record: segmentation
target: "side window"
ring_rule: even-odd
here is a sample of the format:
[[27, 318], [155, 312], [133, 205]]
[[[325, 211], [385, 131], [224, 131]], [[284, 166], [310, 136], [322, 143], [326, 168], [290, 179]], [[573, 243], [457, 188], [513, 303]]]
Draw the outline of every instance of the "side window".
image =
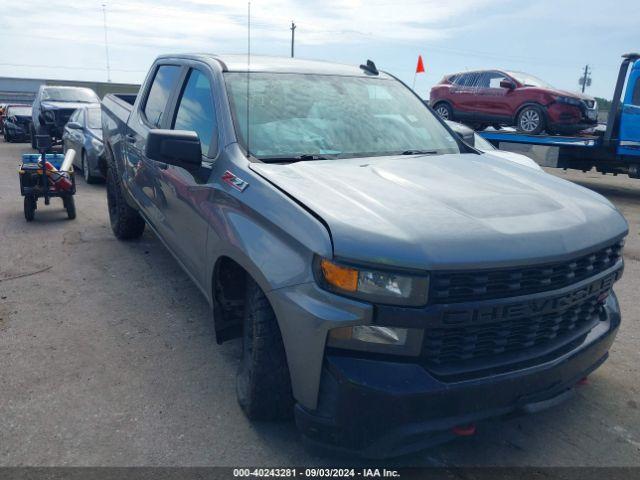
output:
[[453, 83], [458, 86], [463, 86], [467, 80], [468, 74], [458, 74], [453, 82]]
[[76, 117], [76, 122], [77, 122], [82, 126], [84, 126], [84, 119], [85, 115], [84, 114], [84, 110], [76, 110], [74, 114], [78, 115]]
[[489, 83], [488, 88], [497, 89], [501, 88], [500, 84], [502, 80], [507, 80], [508, 78], [503, 74], [499, 72], [491, 72], [487, 75], [489, 75]]
[[172, 65], [162, 65], [157, 70], [144, 107], [144, 114], [149, 122], [155, 127], [159, 127], [161, 122], [162, 116], [165, 110], [174, 85], [179, 75], [181, 67]]
[[207, 77], [200, 71], [193, 69], [190, 73], [179, 102], [173, 128], [177, 130], [186, 130], [195, 131], [198, 135], [201, 142], [203, 154], [207, 155], [210, 151], [210, 147], [216, 148], [216, 135], [217, 129], [211, 85]]
[[632, 104], [638, 106], [640, 106], [640, 77], [636, 79], [634, 88], [632, 96]]
[[482, 72], [478, 74], [476, 87], [481, 88], [489, 88], [490, 86], [491, 74], [490, 72]]

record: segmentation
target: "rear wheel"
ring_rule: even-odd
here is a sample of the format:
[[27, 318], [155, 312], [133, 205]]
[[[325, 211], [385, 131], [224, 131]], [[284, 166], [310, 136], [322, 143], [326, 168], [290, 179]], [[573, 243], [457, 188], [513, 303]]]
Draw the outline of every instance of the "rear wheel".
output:
[[107, 171], [107, 201], [111, 227], [114, 234], [119, 240], [125, 240], [139, 238], [143, 233], [145, 226], [145, 222], [138, 212], [127, 204], [122, 188], [119, 176], [112, 165]]
[[450, 105], [446, 103], [442, 102], [440, 103], [439, 103], [434, 106], [434, 110], [439, 116], [445, 120], [453, 120], [453, 111]]
[[66, 196], [64, 197], [63, 198], [63, 205], [67, 212], [68, 218], [69, 219], [71, 220], [76, 218], [76, 211], [74, 197], [72, 196]]
[[236, 388], [238, 401], [246, 416], [252, 420], [275, 420], [289, 418], [293, 411], [293, 399], [291, 391], [290, 377], [283, 342], [275, 314], [265, 295], [256, 283], [249, 277], [247, 286], [243, 326], [243, 352], [240, 367], [237, 375]]
[[30, 195], [26, 195], [24, 198], [24, 215], [27, 222], [33, 221], [35, 216], [36, 204], [36, 199]]
[[535, 135], [543, 131], [545, 124], [544, 114], [540, 108], [534, 105], [530, 105], [522, 109], [517, 116], [516, 125], [517, 130], [523, 133]]

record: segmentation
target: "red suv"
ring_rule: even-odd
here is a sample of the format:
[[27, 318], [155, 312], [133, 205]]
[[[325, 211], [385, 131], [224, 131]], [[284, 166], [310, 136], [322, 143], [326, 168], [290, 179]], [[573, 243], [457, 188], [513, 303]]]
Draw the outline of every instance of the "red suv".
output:
[[445, 119], [465, 122], [481, 130], [490, 125], [495, 127], [504, 126], [515, 126], [519, 131], [529, 134], [537, 134], [545, 130], [550, 133], [570, 134], [594, 126], [597, 122], [597, 105], [594, 98], [556, 89], [547, 83], [531, 75], [519, 72], [495, 70], [486, 70], [460, 73], [445, 76], [430, 92], [430, 104], [437, 113]]

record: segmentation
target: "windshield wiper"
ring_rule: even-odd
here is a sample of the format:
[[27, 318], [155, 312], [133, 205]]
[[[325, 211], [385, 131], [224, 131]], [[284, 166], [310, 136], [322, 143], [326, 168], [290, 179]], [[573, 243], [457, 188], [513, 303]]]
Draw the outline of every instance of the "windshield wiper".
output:
[[406, 150], [402, 152], [401, 151], [401, 155], [433, 155], [438, 154], [438, 150], [424, 150], [414, 149], [412, 150]]
[[337, 158], [337, 154], [302, 154], [297, 156], [285, 157], [270, 157], [258, 158], [264, 162], [294, 162], [303, 161], [326, 160], [333, 159]]

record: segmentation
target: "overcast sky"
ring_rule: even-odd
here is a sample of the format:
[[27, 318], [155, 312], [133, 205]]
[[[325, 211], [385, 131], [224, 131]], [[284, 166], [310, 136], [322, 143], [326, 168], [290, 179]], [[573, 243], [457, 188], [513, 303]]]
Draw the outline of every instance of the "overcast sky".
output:
[[[640, 7], [637, 0], [616, 1], [568, 0], [514, 1], [504, 0], [394, 1], [382, 0], [253, 0], [251, 4], [252, 18], [252, 52], [257, 54], [290, 55], [290, 21], [296, 22], [296, 56], [357, 64], [369, 58], [411, 85], [418, 55], [422, 53], [427, 72], [418, 76], [415, 89], [426, 98], [430, 87], [448, 73], [475, 68], [501, 68], [525, 71], [538, 76], [562, 89], [577, 90], [579, 77], [586, 63], [591, 66], [593, 83], [586, 93], [611, 98], [621, 53], [640, 50]], [[140, 83], [155, 55], [173, 52], [245, 53], [247, 42], [247, 2], [231, 0], [105, 0], [106, 5], [112, 81]], [[95, 80], [107, 80], [102, 8], [100, 0], [0, 0], [0, 76]]]

